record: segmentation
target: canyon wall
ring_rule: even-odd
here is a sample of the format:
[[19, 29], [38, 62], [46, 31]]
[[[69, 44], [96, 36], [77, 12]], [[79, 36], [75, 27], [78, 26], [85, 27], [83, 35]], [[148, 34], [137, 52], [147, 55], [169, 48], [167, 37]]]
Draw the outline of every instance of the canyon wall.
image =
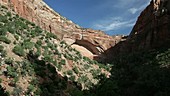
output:
[[[35, 23], [35, 24], [48, 31], [54, 33], [58, 36], [59, 39], [64, 40], [70, 45], [76, 43], [76, 40], [83, 41], [83, 42], [86, 41], [88, 42], [82, 44], [92, 43], [90, 44], [93, 46], [89, 46], [93, 49], [98, 50], [97, 54], [101, 54], [101, 53], [115, 45], [115, 44], [121, 40], [121, 38], [119, 39], [117, 38], [115, 39], [110, 36], [107, 35], [103, 32], [99, 30], [95, 30], [86, 28], [83, 28], [77, 25], [71, 21], [57, 13], [41, 0], [0, 0], [1, 4], [6, 5], [9, 9], [14, 11], [22, 17], [30, 21]], [[88, 45], [84, 45], [86, 46]]]
[[[115, 46], [109, 49], [105, 52], [106, 57], [107, 57], [106, 61], [112, 60], [112, 57], [116, 56], [114, 55], [125, 54], [129, 54], [134, 52], [138, 52], [151, 50], [159, 48], [170, 47], [169, 42], [170, 44], [170, 1], [168, 0], [152, 0], [148, 6], [143, 10], [138, 18], [138, 19], [130, 34], [126, 40], [122, 42], [120, 42]], [[110, 60], [107, 60], [108, 59]]]

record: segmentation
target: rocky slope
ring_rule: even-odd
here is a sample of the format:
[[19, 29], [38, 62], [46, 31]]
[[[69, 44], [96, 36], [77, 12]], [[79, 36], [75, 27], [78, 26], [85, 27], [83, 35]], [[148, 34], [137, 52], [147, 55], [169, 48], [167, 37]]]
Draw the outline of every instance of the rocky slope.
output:
[[[170, 2], [166, 0], [152, 0], [150, 4], [141, 14], [129, 37], [120, 36], [110, 37], [104, 34], [103, 32], [90, 29], [81, 28], [65, 18], [56, 13], [40, 0], [1, 0], [0, 3], [6, 6], [0, 6], [0, 81], [0, 94], [6, 96], [10, 95], [13, 96], [22, 96], [26, 95], [31, 96], [37, 95], [42, 96], [116, 96], [169, 96], [170, 85], [169, 80], [170, 69], [169, 65], [170, 59], [169, 39], [170, 35], [169, 31], [170, 21], [169, 22], [170, 14]], [[81, 55], [79, 51], [75, 50], [73, 47], [77, 48], [84, 53], [89, 52], [85, 55], [99, 55], [102, 57], [105, 55], [109, 57], [103, 59], [113, 62], [111, 74], [107, 71], [110, 71], [111, 67], [110, 65], [99, 64], [99, 63]], [[106, 54], [99, 54], [104, 51]], [[23, 19], [19, 16], [25, 17]], [[31, 23], [27, 20], [33, 21]], [[111, 78], [105, 78], [106, 76]], [[85, 89], [91, 89], [88, 91]], [[15, 12], [19, 14], [18, 16]]]
[[107, 77], [109, 77], [110, 73], [109, 74], [110, 66], [106, 66], [99, 63], [81, 55], [80, 52], [74, 49], [63, 40], [60, 40], [57, 35], [44, 30], [37, 26], [33, 23], [21, 17], [13, 11], [8, 10], [5, 6], [0, 6], [0, 89], [1, 85], [11, 96], [20, 96], [27, 95], [32, 96], [36, 95], [43, 96], [68, 96], [74, 92], [71, 90], [76, 90], [77, 87], [80, 87], [80, 90], [86, 90], [97, 84], [100, 80], [98, 77], [103, 74]]
[[[39, 26], [43, 29], [53, 33], [57, 34], [59, 39], [63, 39], [64, 40], [70, 45], [74, 43], [77, 45], [79, 45], [79, 43], [77, 43], [77, 40], [84, 42], [84, 44], [80, 46], [84, 47], [89, 50], [90, 49], [91, 53], [93, 53], [94, 54], [91, 56], [93, 59], [93, 55], [95, 55], [101, 54], [103, 52], [116, 44], [114, 43], [119, 41], [121, 40], [114, 39], [111, 37], [107, 35], [103, 32], [99, 30], [88, 29], [86, 28], [82, 28], [71, 21], [62, 16], [58, 13], [57, 13], [49, 7], [41, 0], [2, 0], [1, 3], [2, 3], [7, 6], [8, 6], [8, 8], [12, 10], [12, 9], [20, 16], [34, 23]], [[91, 45], [90, 48], [87, 48], [86, 48], [90, 42]], [[76, 47], [74, 47], [77, 49], [80, 49]]]
[[114, 55], [123, 54], [127, 54], [135, 52], [145, 51], [163, 47], [167, 47], [169, 46], [170, 38], [170, 1], [166, 0], [152, 0], [150, 3], [139, 16], [137, 21], [132, 31], [125, 41], [119, 43], [115, 46], [107, 50], [106, 53], [108, 59], [110, 58], [110, 61], [112, 61], [111, 59], [113, 56]]
[[110, 62], [113, 64], [112, 71], [111, 70], [112, 75], [106, 80], [102, 80], [102, 81], [99, 86], [96, 87], [91, 93], [95, 92], [97, 94], [93, 96], [169, 96], [170, 84], [169, 82], [170, 78], [169, 73], [170, 75], [170, 18], [170, 1], [168, 0], [152, 0], [150, 4], [141, 14], [138, 18], [138, 19], [130, 35], [125, 41], [119, 43], [115, 46], [106, 51], [106, 53], [107, 57], [105, 62]]

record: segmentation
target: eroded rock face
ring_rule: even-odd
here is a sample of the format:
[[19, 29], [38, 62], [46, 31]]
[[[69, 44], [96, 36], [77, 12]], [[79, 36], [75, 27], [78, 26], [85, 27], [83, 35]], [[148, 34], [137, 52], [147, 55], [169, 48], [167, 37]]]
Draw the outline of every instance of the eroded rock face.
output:
[[169, 8], [170, 4], [168, 0], [152, 0], [150, 4], [141, 14], [138, 18], [137, 22], [134, 27], [129, 37], [129, 39], [132, 38], [140, 39], [141, 42], [140, 42], [138, 47], [140, 47], [139, 49], [143, 48], [145, 49], [154, 47], [158, 47], [165, 43], [166, 42], [170, 40], [170, 16], [169, 14], [170, 10]]
[[[76, 40], [85, 40], [91, 43], [92, 47], [99, 47], [104, 51], [108, 49], [113, 46], [121, 40], [113, 39], [112, 37], [105, 34], [104, 33], [104, 32], [97, 30], [82, 28], [75, 24], [71, 21], [69, 20], [57, 13], [49, 7], [41, 0], [2, 0], [1, 3], [2, 3], [7, 6], [8, 6], [9, 9], [12, 9], [22, 17], [32, 22], [33, 22], [45, 30], [47, 30], [56, 34], [60, 39], [65, 39], [68, 44], [72, 44], [75, 43]], [[99, 51], [100, 53], [100, 50]]]
[[151, 50], [157, 48], [170, 47], [169, 45], [170, 41], [170, 1], [168, 0], [152, 0], [149, 5], [145, 8], [138, 18], [138, 19], [129, 36], [126, 41], [121, 42], [115, 46], [106, 51], [105, 53], [110, 60], [111, 60], [112, 56], [120, 54], [125, 54], [125, 53], [129, 54], [130, 53], [143, 51], [147, 50]]

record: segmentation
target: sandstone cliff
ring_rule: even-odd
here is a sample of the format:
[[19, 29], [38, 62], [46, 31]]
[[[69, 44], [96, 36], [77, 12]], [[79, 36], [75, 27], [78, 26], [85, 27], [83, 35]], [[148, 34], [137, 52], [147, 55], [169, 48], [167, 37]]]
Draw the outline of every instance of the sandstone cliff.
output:
[[[17, 13], [22, 17], [32, 22], [33, 22], [45, 30], [54, 33], [61, 39], [63, 39], [70, 45], [75, 43], [76, 44], [81, 44], [81, 46], [86, 47], [88, 46], [88, 50], [92, 51], [92, 53], [96, 55], [100, 54], [111, 47], [115, 45], [115, 41], [116, 42], [120, 41], [120, 39], [114, 39], [111, 37], [107, 35], [103, 32], [99, 30], [97, 30], [82, 28], [71, 21], [62, 16], [58, 13], [53, 10], [41, 0], [1, 0], [1, 2], [4, 5], [8, 6], [9, 9], [13, 10]], [[90, 46], [88, 45], [90, 42]], [[77, 41], [78, 39], [78, 43]]]
[[115, 46], [106, 51], [107, 58], [111, 59], [114, 55], [130, 53], [134, 52], [138, 52], [148, 50], [154, 49], [158, 48], [169, 47], [170, 37], [170, 1], [166, 0], [152, 0], [148, 6], [144, 9], [138, 18], [138, 19], [130, 34], [127, 39], [127, 40], [124, 41], [119, 43]]

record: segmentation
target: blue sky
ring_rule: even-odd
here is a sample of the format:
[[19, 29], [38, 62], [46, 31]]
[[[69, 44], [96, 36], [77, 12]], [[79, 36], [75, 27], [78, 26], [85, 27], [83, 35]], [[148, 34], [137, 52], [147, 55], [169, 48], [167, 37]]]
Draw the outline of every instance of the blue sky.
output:
[[61, 15], [65, 17], [84, 28], [90, 28], [104, 31], [108, 34], [110, 35], [114, 35], [121, 34], [128, 35], [133, 27], [137, 19], [137, 18], [143, 9], [149, 4], [150, 0], [44, 0], [47, 4], [57, 12], [61, 14]]

